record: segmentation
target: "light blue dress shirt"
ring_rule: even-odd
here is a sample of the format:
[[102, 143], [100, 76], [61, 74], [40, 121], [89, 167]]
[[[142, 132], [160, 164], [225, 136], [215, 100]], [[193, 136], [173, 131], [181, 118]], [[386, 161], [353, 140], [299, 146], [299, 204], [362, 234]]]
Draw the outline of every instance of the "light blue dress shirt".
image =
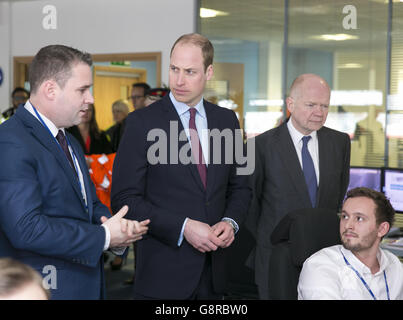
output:
[[[207, 168], [208, 166], [208, 138], [209, 134], [208, 131], [208, 126], [206, 114], [203, 103], [203, 97], [197, 104], [194, 108], [197, 110], [195, 118], [195, 122], [199, 137], [203, 155]], [[190, 140], [189, 126], [190, 114], [188, 111], [190, 107], [183, 103], [176, 100], [170, 91], [169, 95], [174, 106], [180, 118], [189, 142]]]
[[[205, 110], [203, 103], [203, 98], [193, 107], [197, 110], [195, 118], [195, 122], [196, 126], [198, 132], [204, 158], [207, 168], [209, 159], [208, 154], [208, 148], [209, 136], [207, 118]], [[184, 103], [178, 102], [170, 91], [169, 96], [179, 116], [188, 139], [190, 142], [189, 125], [190, 115], [189, 108], [191, 108]], [[180, 246], [183, 240], [184, 234], [184, 229], [188, 218], [186, 218], [183, 224], [178, 242], [178, 246]], [[222, 221], [228, 220], [232, 221], [236, 227], [235, 229], [235, 233], [239, 230], [239, 226], [234, 220], [230, 218], [224, 217]]]

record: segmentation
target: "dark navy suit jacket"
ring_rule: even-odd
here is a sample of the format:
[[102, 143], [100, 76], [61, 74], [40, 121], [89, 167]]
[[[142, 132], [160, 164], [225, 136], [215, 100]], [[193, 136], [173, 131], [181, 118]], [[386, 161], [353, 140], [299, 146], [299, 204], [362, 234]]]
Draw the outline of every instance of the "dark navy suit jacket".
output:
[[[184, 221], [186, 217], [206, 223], [212, 226], [225, 217], [231, 218], [241, 225], [248, 208], [251, 197], [251, 191], [247, 183], [247, 177], [236, 174], [237, 163], [225, 163], [224, 153], [224, 139], [220, 143], [220, 148], [213, 150], [213, 140], [209, 140], [210, 152], [210, 163], [207, 170], [207, 186], [205, 190], [195, 164], [184, 164], [179, 160], [181, 152], [190, 151], [188, 139], [179, 139], [174, 129], [176, 126], [179, 136], [183, 129], [181, 121], [168, 95], [146, 108], [131, 112], [126, 121], [126, 128], [114, 163], [112, 187], [112, 208], [115, 212], [122, 204], [127, 204], [130, 208], [127, 216], [137, 220], [151, 219], [148, 233], [145, 238], [137, 243], [134, 288], [135, 292], [147, 297], [170, 299], [182, 299], [189, 298], [198, 285], [205, 261], [206, 255], [195, 249], [184, 239], [179, 247], [178, 241]], [[204, 105], [209, 129], [228, 130], [233, 135], [239, 124], [234, 112], [204, 101]], [[212, 253], [212, 268], [214, 289], [219, 293], [225, 291], [226, 277], [226, 249], [219, 249]], [[165, 132], [167, 138], [152, 139], [152, 133]], [[222, 156], [220, 163], [213, 163], [214, 152]], [[160, 163], [153, 163], [153, 156], [160, 157]], [[160, 152], [154, 152], [157, 148], [156, 142], [160, 142]], [[167, 150], [167, 158], [163, 157]]]
[[[80, 145], [71, 135], [67, 134], [80, 165], [83, 175], [88, 203], [88, 213], [82, 197], [77, 177], [63, 152], [50, 132], [30, 113], [24, 107], [20, 107], [14, 116], [0, 126], [0, 257], [11, 257], [29, 265], [49, 279], [48, 284], [52, 285], [51, 295], [53, 299], [100, 299], [104, 291], [102, 251], [105, 243], [105, 231], [100, 225], [101, 216], [111, 217], [108, 209], [99, 202], [88, 172]], [[56, 272], [56, 282], [51, 282], [46, 266], [55, 266]]]

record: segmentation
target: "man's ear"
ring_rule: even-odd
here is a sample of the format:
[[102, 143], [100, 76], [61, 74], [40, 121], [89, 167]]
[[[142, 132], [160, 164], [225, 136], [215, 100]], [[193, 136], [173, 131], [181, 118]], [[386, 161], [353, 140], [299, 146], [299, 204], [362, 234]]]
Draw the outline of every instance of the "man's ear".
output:
[[295, 103], [293, 98], [292, 97], [288, 97], [286, 98], [286, 102], [287, 110], [291, 113], [292, 113], [294, 109], [294, 103]]
[[211, 80], [211, 77], [212, 79], [214, 73], [213, 69], [213, 65], [212, 64], [208, 66], [206, 70], [206, 74], [207, 80]]
[[383, 237], [388, 233], [390, 228], [390, 224], [387, 222], [383, 222], [379, 225], [378, 230], [378, 237], [382, 238]]
[[58, 90], [59, 92], [59, 87], [55, 81], [53, 80], [45, 80], [41, 85], [39, 89], [44, 97], [48, 100], [55, 100]]

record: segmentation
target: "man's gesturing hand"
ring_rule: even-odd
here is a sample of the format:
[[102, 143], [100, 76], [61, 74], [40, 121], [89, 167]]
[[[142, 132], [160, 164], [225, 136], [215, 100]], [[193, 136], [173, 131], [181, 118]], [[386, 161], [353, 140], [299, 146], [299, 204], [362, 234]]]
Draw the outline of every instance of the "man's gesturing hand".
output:
[[128, 246], [132, 243], [136, 241], [141, 239], [148, 229], [149, 219], [139, 222], [135, 220], [129, 220], [123, 218], [127, 213], [129, 208], [125, 205], [113, 216], [109, 219], [104, 216], [100, 218], [102, 223], [107, 226], [110, 232], [111, 236], [109, 248], [119, 247], [123, 247]]

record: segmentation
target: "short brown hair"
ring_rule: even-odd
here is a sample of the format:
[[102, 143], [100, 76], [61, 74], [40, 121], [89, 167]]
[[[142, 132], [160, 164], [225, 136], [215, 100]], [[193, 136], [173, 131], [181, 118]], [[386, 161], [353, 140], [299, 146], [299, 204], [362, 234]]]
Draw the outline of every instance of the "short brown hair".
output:
[[376, 208], [375, 213], [377, 225], [379, 225], [384, 222], [388, 222], [391, 228], [394, 222], [395, 211], [390, 202], [383, 193], [364, 187], [358, 187], [348, 191], [346, 199], [360, 197], [365, 197], [373, 200], [375, 204]]
[[35, 93], [36, 91], [43, 82], [50, 79], [55, 80], [60, 87], [63, 88], [67, 81], [72, 75], [72, 66], [78, 63], [84, 63], [90, 66], [92, 65], [92, 60], [91, 55], [70, 47], [62, 45], [50, 45], [40, 49], [34, 58], [29, 68], [29, 79], [31, 92]]
[[49, 300], [50, 295], [49, 291], [44, 288], [42, 284], [43, 279], [39, 273], [29, 266], [18, 261], [10, 258], [0, 258], [0, 297], [8, 296], [21, 289], [26, 285], [33, 283], [41, 287]]
[[177, 44], [182, 43], [190, 43], [200, 48], [201, 48], [202, 52], [205, 72], [209, 66], [213, 64], [214, 50], [214, 48], [212, 44], [209, 40], [209, 39], [197, 33], [189, 33], [191, 34], [187, 34], [183, 35], [176, 40], [171, 49], [170, 56], [171, 56], [174, 49]]

